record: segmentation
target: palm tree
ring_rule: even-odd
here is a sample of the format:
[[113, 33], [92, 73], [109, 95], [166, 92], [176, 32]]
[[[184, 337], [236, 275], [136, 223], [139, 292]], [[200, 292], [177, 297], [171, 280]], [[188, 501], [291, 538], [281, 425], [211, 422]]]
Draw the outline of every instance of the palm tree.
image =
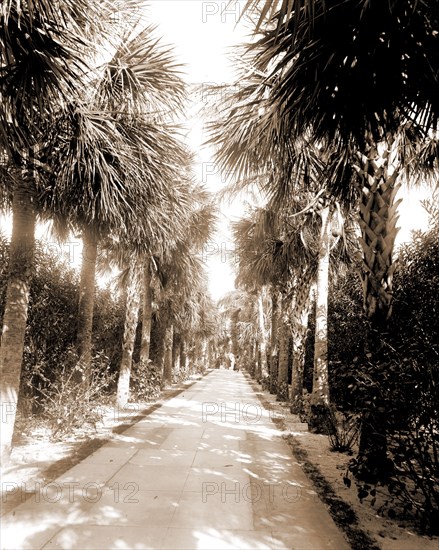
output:
[[128, 402], [133, 351], [134, 351], [135, 337], [140, 303], [141, 289], [139, 278], [140, 271], [137, 265], [130, 265], [126, 274], [127, 280], [122, 283], [126, 289], [124, 333], [122, 347], [122, 354], [117, 387], [116, 404], [119, 408], [123, 409]]
[[[232, 194], [256, 183], [270, 199], [270, 209], [283, 211], [275, 240], [271, 242], [265, 254], [255, 256], [263, 261], [271, 258], [274, 248], [279, 259], [288, 259], [281, 271], [275, 270], [273, 276], [284, 295], [283, 300], [284, 329], [281, 334], [283, 347], [282, 364], [278, 373], [278, 397], [286, 401], [288, 388], [288, 356], [285, 350], [289, 336], [287, 319], [293, 311], [295, 316], [291, 329], [294, 333], [297, 373], [300, 374], [299, 357], [303, 357], [303, 343], [309, 311], [310, 273], [304, 279], [307, 299], [299, 301], [304, 310], [291, 308], [286, 294], [292, 299], [290, 281], [293, 276], [289, 260], [299, 264], [301, 255], [305, 264], [308, 254], [302, 244], [300, 224], [296, 233], [287, 232], [289, 215], [301, 210], [298, 206], [298, 188], [303, 195], [304, 182], [310, 182], [315, 186], [317, 181], [324, 181], [324, 171], [318, 148], [310, 146], [306, 139], [289, 140], [286, 135], [283, 120], [279, 116], [272, 125], [266, 123], [265, 110], [269, 109], [270, 89], [276, 82], [270, 82], [267, 71], [263, 72], [257, 69], [251, 56], [244, 54], [242, 60], [242, 77], [234, 92], [227, 96], [228, 100], [220, 110], [217, 106], [212, 113], [217, 116], [211, 126], [211, 140], [217, 147], [217, 160], [221, 169], [233, 173], [235, 181], [230, 184], [229, 188]], [[296, 395], [300, 388], [300, 403], [302, 391], [300, 375], [295, 377], [294, 390]], [[297, 288], [297, 292], [302, 297], [303, 292]], [[301, 277], [296, 277], [295, 281], [301, 281]], [[274, 285], [273, 292], [277, 290]]]
[[224, 323], [227, 336], [223, 351], [225, 355], [224, 360], [230, 352], [234, 355], [244, 356], [248, 357], [249, 372], [254, 375], [256, 368], [255, 364], [257, 360], [255, 350], [257, 339], [257, 324], [255, 311], [254, 295], [240, 288], [227, 292], [218, 302], [218, 307], [222, 318], [228, 320]]
[[[275, 287], [275, 281], [279, 274], [280, 267], [271, 253], [274, 233], [275, 213], [263, 208], [257, 208], [249, 211], [248, 215], [232, 225], [232, 229], [234, 237], [238, 260], [236, 284], [244, 289], [257, 292], [258, 330], [258, 343], [260, 355], [260, 365], [258, 365], [258, 374], [264, 384], [269, 377], [268, 385], [272, 387], [276, 362], [274, 348], [270, 352], [270, 367], [267, 371], [267, 340], [265, 324], [266, 315], [264, 305], [266, 301], [264, 286]], [[276, 310], [271, 319], [272, 323], [271, 331], [273, 335], [273, 321], [276, 326]]]
[[[216, 220], [216, 209], [209, 194], [202, 186], [193, 185], [188, 188], [189, 195], [188, 202], [190, 206], [187, 212], [188, 216], [185, 226], [185, 234], [168, 253], [163, 255], [160, 264], [160, 277], [163, 282], [164, 292], [162, 308], [166, 312], [164, 318], [165, 326], [164, 375], [164, 381], [172, 382], [173, 352], [174, 334], [179, 336], [180, 346], [187, 346], [188, 329], [191, 333], [195, 329], [203, 342], [203, 346], [207, 345], [207, 336], [211, 334], [211, 322], [208, 322], [207, 312], [209, 307], [206, 296], [207, 290], [206, 275], [202, 261], [198, 255], [207, 241], [211, 238]], [[187, 358], [187, 353], [183, 349], [183, 358]], [[176, 329], [181, 330], [177, 334]]]
[[[172, 200], [173, 187], [168, 184], [178, 178], [185, 155], [185, 149], [175, 137], [173, 128], [164, 121], [165, 115], [180, 107], [184, 88], [168, 49], [160, 48], [149, 26], [132, 39], [122, 35], [122, 40], [111, 59], [98, 69], [98, 78], [94, 85], [96, 91], [90, 99], [91, 108], [77, 107], [59, 122], [66, 136], [63, 146], [57, 148], [57, 156], [62, 165], [48, 201], [48, 208], [62, 212], [70, 225], [82, 231], [84, 248], [78, 320], [78, 343], [79, 365], [87, 377], [90, 368], [95, 269], [98, 243], [110, 233], [135, 234], [138, 241], [165, 240], [173, 237], [171, 229], [163, 223], [159, 213], [155, 216], [151, 213], [167, 200]], [[164, 92], [154, 88], [158, 85], [167, 86]], [[153, 68], [157, 74], [153, 79], [150, 72]], [[145, 223], [139, 228], [139, 218]], [[132, 26], [128, 32], [134, 33]]]
[[[143, 291], [142, 336], [140, 355], [140, 362], [146, 365], [149, 358], [149, 347], [152, 312], [152, 266], [158, 267], [162, 263], [152, 257], [152, 251], [162, 256], [175, 254], [183, 238], [183, 230], [192, 222], [191, 213], [188, 207], [194, 195], [190, 182], [183, 181], [186, 176], [184, 172], [179, 177], [181, 181], [170, 186], [165, 201], [163, 196], [159, 205], [153, 205], [145, 212], [139, 213], [137, 231], [125, 236], [107, 240], [101, 250], [107, 253], [106, 263], [122, 271], [123, 276], [121, 280], [122, 289], [126, 296], [126, 309], [125, 330], [122, 348], [122, 355], [118, 382], [117, 401], [118, 406], [124, 407], [129, 397], [129, 387], [136, 330], [141, 296]], [[145, 356], [145, 338], [147, 338], [147, 346], [148, 355]], [[161, 316], [166, 317], [164, 313], [166, 308], [162, 307]], [[170, 335], [166, 336], [168, 348]], [[146, 321], [149, 327], [144, 327]], [[180, 241], [175, 240], [180, 236]]]
[[[281, 281], [289, 276], [288, 256], [284, 252], [283, 244], [279, 237], [280, 216], [273, 209], [260, 207], [249, 211], [248, 215], [244, 217], [233, 225], [233, 232], [238, 259], [236, 283], [240, 286], [249, 290], [258, 289], [259, 295], [259, 335], [260, 345], [265, 331], [265, 326], [261, 309], [263, 287], [267, 286], [270, 290], [271, 304], [271, 332], [270, 345], [269, 380], [268, 384], [273, 394], [277, 389], [277, 351], [278, 329], [278, 303], [277, 298], [282, 286]], [[265, 353], [264, 350], [261, 354], [261, 370], [265, 370]], [[265, 342], [262, 341], [263, 351]]]
[[315, 324], [315, 335], [313, 381], [311, 399], [311, 414], [310, 423], [314, 432], [327, 433], [330, 396], [328, 353], [328, 316], [329, 282], [337, 277], [339, 266], [350, 261], [347, 246], [347, 238], [348, 228], [345, 228], [345, 222], [341, 212], [340, 205], [329, 197], [323, 200], [321, 207], [317, 211], [321, 224], [316, 255], [317, 259], [317, 268], [315, 296], [316, 311]]
[[[262, 38], [250, 47], [257, 70], [266, 77], [259, 94], [265, 108], [258, 126], [279, 139], [274, 143], [280, 150], [280, 158], [287, 156], [290, 144], [307, 133], [313, 141], [331, 146], [338, 154], [340, 165], [355, 166], [360, 177], [346, 185], [334, 177], [329, 178], [331, 192], [349, 198], [355, 184], [362, 190], [361, 222], [364, 265], [363, 271], [364, 309], [369, 326], [367, 351], [378, 361], [381, 350], [380, 341], [386, 333], [388, 319], [391, 311], [393, 263], [392, 255], [395, 237], [397, 176], [407, 163], [426, 159], [421, 153], [407, 155], [407, 148], [430, 147], [425, 142], [429, 132], [436, 132], [439, 113], [438, 92], [439, 88], [437, 48], [438, 44], [438, 22], [435, 2], [372, 3], [368, 1], [344, 0], [335, 4], [317, 0], [266, 0], [256, 27], [261, 29]], [[364, 418], [360, 446], [360, 458], [364, 465], [364, 471], [377, 473], [386, 463], [385, 424], [377, 408]], [[435, 153], [428, 155], [427, 168], [431, 168], [435, 160]], [[274, 19], [262, 25], [268, 14], [275, 15]], [[246, 7], [255, 6], [255, 0], [249, 0]], [[263, 96], [269, 86], [268, 99]], [[286, 174], [291, 170], [287, 162]]]
[[141, 338], [140, 361], [146, 364], [149, 359], [151, 336], [152, 306], [153, 295], [152, 294], [152, 271], [153, 261], [150, 255], [145, 254], [144, 258], [142, 287], [143, 291], [142, 312], [142, 325]]
[[143, 257], [143, 305], [140, 359], [146, 365], [149, 359], [152, 316], [152, 303], [153, 297], [152, 290], [152, 278], [159, 270], [163, 263], [171, 263], [175, 251], [186, 251], [189, 244], [187, 226], [191, 227], [195, 242], [195, 246], [199, 244], [199, 238], [203, 239], [205, 234], [210, 230], [213, 219], [207, 220], [202, 214], [198, 220], [200, 224], [198, 233], [193, 226], [197, 210], [203, 202], [207, 201], [207, 196], [201, 187], [194, 186], [192, 171], [192, 165], [193, 159], [188, 152], [178, 179], [181, 185], [179, 204], [183, 209], [181, 215], [177, 216], [177, 205], [173, 200], [161, 205], [167, 208], [167, 220], [166, 225], [172, 234], [167, 238], [162, 239], [159, 247], [152, 247]]
[[[265, 286], [270, 287], [272, 313], [271, 318], [271, 331], [270, 370], [267, 374], [268, 386], [272, 389], [278, 386], [278, 375], [280, 378], [279, 390], [282, 394], [282, 400], [286, 399], [285, 391], [288, 387], [288, 351], [285, 355], [285, 338], [282, 339], [283, 347], [281, 351], [279, 361], [281, 367], [278, 373], [277, 356], [277, 344], [278, 338], [276, 302], [276, 295], [283, 288], [281, 282], [283, 277], [288, 277], [288, 263], [285, 255], [279, 252], [279, 247], [283, 246], [278, 236], [279, 218], [275, 211], [268, 208], [255, 208], [233, 225], [233, 230], [238, 260], [236, 283], [241, 288], [251, 293], [255, 293], [257, 297], [256, 309], [257, 313], [257, 337], [260, 358], [256, 375], [257, 379], [262, 378], [262, 383], [266, 382], [263, 375], [266, 363], [265, 331], [263, 299]], [[281, 335], [285, 337], [288, 324], [288, 315], [284, 308], [283, 329]]]
[[13, 180], [12, 197], [13, 229], [11, 243], [10, 271], [3, 322], [3, 331], [0, 357], [1, 379], [1, 405], [2, 415], [7, 408], [6, 416], [2, 420], [2, 456], [9, 453], [13, 433], [20, 376], [29, 297], [29, 287], [33, 263], [34, 239], [38, 192], [45, 184], [44, 157], [42, 153], [46, 137], [61, 106], [81, 84], [84, 67], [82, 60], [85, 44], [91, 49], [102, 20], [107, 21], [111, 8], [107, 5], [103, 8], [99, 2], [93, 2], [63, 0], [55, 5], [47, 0], [34, 0], [17, 3], [11, 1], [3, 2], [0, 17], [0, 64], [3, 76], [0, 85], [0, 145], [1, 155], [7, 157], [9, 169]]

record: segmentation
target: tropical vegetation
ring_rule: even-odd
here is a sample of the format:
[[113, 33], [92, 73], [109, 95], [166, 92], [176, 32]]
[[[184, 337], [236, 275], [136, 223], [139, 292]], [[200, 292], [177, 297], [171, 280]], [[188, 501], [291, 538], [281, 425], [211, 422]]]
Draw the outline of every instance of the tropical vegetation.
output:
[[[358, 484], [359, 496], [374, 505], [377, 486], [385, 485], [390, 496], [387, 505], [417, 516], [424, 531], [434, 532], [439, 513], [438, 446], [438, 243], [439, 219], [437, 206], [439, 89], [439, 18], [436, 1], [304, 0], [248, 0], [245, 8], [253, 27], [252, 41], [241, 46], [237, 81], [224, 89], [220, 100], [205, 106], [209, 138], [219, 169], [231, 175], [222, 197], [247, 194], [241, 218], [230, 225], [235, 245], [235, 288], [214, 304], [200, 251], [214, 238], [219, 199], [197, 181], [194, 155], [185, 140], [183, 124], [189, 97], [184, 75], [171, 49], [159, 40], [159, 30], [144, 21], [142, 1], [5, 0], [0, 9], [0, 205], [13, 224], [11, 235], [0, 234], [1, 399], [2, 457], [7, 458], [18, 432], [33, 418], [42, 418], [55, 438], [99, 419], [103, 405], [124, 409], [129, 403], [153, 400], [164, 389], [213, 368], [233, 366], [251, 376], [312, 431], [329, 435], [332, 449], [353, 455], [344, 482]], [[431, 200], [424, 204], [431, 224], [397, 249], [400, 188], [418, 185], [431, 189]], [[61, 253], [64, 241], [81, 240], [80, 263]], [[43, 223], [50, 228], [50, 245], [34, 236]], [[112, 281], [103, 289], [103, 275]]]

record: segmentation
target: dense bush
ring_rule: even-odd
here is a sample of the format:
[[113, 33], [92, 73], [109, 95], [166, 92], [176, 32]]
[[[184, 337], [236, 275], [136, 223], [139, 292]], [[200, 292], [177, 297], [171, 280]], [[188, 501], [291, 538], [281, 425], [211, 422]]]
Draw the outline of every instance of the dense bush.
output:
[[95, 354], [103, 354], [107, 357], [107, 361], [110, 373], [114, 375], [118, 373], [121, 359], [125, 312], [123, 301], [120, 299], [116, 300], [112, 295], [111, 290], [98, 288], [96, 292], [93, 320], [93, 348]]
[[[389, 469], [390, 475], [385, 481], [390, 496], [380, 508], [391, 516], [412, 514], [416, 515], [423, 530], [438, 534], [439, 519], [439, 379], [437, 366], [425, 364], [421, 366], [413, 359], [400, 356], [394, 349], [386, 349], [382, 363], [365, 365], [357, 374], [349, 389], [355, 396], [358, 409], [366, 420], [368, 414], [379, 412], [387, 437]], [[372, 495], [372, 503], [375, 502], [376, 486], [359, 483], [359, 494], [362, 499]], [[352, 460], [350, 470], [356, 475], [361, 467], [360, 460]], [[386, 416], [381, 415], [382, 406]]]
[[[439, 338], [437, 321], [439, 308], [439, 230], [437, 226], [424, 233], [416, 233], [414, 241], [402, 247], [399, 253], [399, 264], [394, 283], [394, 304], [387, 334], [382, 334], [377, 342], [377, 349], [381, 348], [380, 359], [365, 356], [362, 352], [367, 326], [361, 312], [361, 297], [359, 281], [355, 279], [355, 274], [349, 274], [336, 285], [332, 292], [329, 322], [329, 352], [332, 398], [340, 409], [361, 413], [364, 422], [368, 414], [385, 412], [384, 422], [388, 441], [388, 457], [392, 467], [387, 482], [389, 497], [383, 508], [392, 516], [396, 511], [417, 515], [423, 530], [434, 532], [439, 524], [439, 447]], [[376, 489], [362, 484], [358, 492], [363, 499], [370, 495], [375, 502]], [[350, 469], [355, 473], [361, 465], [353, 461]]]
[[91, 380], [78, 380], [75, 376], [75, 369], [78, 364], [78, 358], [74, 349], [70, 348], [63, 354], [61, 364], [47, 377], [36, 367], [33, 371], [33, 380], [39, 379], [43, 382], [36, 391], [35, 398], [40, 398], [40, 415], [50, 431], [52, 439], [62, 438], [65, 434], [72, 434], [76, 430], [84, 428], [88, 426], [96, 428], [96, 423], [102, 420], [104, 413], [104, 405], [111, 405], [112, 399], [107, 393], [108, 388], [114, 384], [114, 376], [109, 374], [108, 358], [101, 353], [94, 356], [92, 360], [91, 371]]
[[363, 352], [366, 334], [366, 321], [363, 316], [361, 283], [358, 274], [353, 267], [337, 280], [336, 284], [331, 287], [328, 308], [328, 348], [329, 370], [331, 388], [331, 399], [341, 410], [354, 410], [355, 406], [349, 386], [353, 382], [357, 368], [357, 363]]
[[413, 241], [402, 247], [399, 254], [399, 268], [396, 273], [394, 283], [394, 302], [390, 328], [390, 343], [406, 357], [414, 358], [419, 364], [437, 365], [439, 361], [439, 326], [437, 321], [439, 313], [439, 225], [424, 233], [418, 232], [414, 235]]
[[[437, 321], [439, 311], [439, 228], [433, 227], [429, 231], [416, 233], [413, 242], [405, 245], [399, 250], [398, 268], [394, 280], [394, 299], [388, 334], [381, 335], [384, 343], [403, 357], [410, 359], [421, 365], [437, 366], [439, 358], [439, 329]], [[358, 370], [360, 362], [365, 363], [362, 357], [367, 331], [367, 322], [362, 313], [361, 286], [358, 275], [352, 269], [336, 283], [331, 290], [329, 304], [328, 335], [328, 354], [330, 367], [331, 389], [332, 399], [341, 407], [351, 408], [356, 405], [353, 403], [348, 381], [352, 380]]]
[[135, 402], [140, 401], [147, 401], [159, 397], [162, 381], [162, 369], [153, 364], [150, 360], [147, 364], [141, 362], [133, 365], [130, 381], [130, 399]]
[[[78, 274], [70, 265], [67, 258], [60, 253], [59, 247], [50, 247], [46, 244], [36, 241], [34, 272], [30, 289], [28, 320], [26, 331], [19, 405], [25, 415], [38, 412], [47, 414], [47, 401], [54, 390], [56, 384], [61, 382], [60, 373], [64, 370], [64, 379], [67, 374], [65, 369], [68, 364], [71, 368], [72, 351], [76, 340], [78, 300]], [[93, 334], [93, 354], [95, 358], [94, 367], [95, 375], [100, 376], [102, 371], [112, 373], [113, 377], [106, 377], [107, 385], [100, 384], [100, 393], [110, 392], [114, 390], [114, 375], [117, 371], [120, 358], [124, 316], [122, 304], [113, 299], [109, 291], [97, 289], [95, 304]], [[0, 257], [2, 261], [0, 269], [0, 319], [3, 315], [7, 283], [7, 270], [9, 246], [6, 238], [0, 236]]]

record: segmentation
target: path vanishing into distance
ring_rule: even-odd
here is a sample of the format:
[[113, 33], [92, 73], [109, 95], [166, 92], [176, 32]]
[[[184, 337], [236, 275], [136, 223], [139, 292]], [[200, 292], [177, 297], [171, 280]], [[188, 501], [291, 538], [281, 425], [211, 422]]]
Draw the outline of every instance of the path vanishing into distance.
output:
[[122, 434], [114, 434], [110, 442], [42, 489], [2, 518], [2, 548], [13, 549], [47, 548], [54, 549], [293, 549], [327, 549], [342, 550], [350, 548], [322, 503], [273, 422], [242, 373], [222, 369], [213, 371], [168, 401]]

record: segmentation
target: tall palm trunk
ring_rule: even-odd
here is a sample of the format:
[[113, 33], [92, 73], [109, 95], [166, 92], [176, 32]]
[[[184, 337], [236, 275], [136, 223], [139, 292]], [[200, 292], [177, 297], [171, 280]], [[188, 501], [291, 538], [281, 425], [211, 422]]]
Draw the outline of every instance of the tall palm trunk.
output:
[[150, 267], [151, 259], [147, 257], [144, 264], [143, 271], [143, 303], [141, 340], [140, 355], [140, 362], [146, 364], [149, 360], [151, 336], [152, 312], [151, 266]]
[[289, 354], [290, 332], [291, 330], [290, 325], [288, 301], [286, 292], [283, 292], [282, 299], [279, 332], [279, 352], [278, 373], [277, 396], [277, 401], [288, 401], [289, 395]]
[[327, 416], [330, 399], [329, 390], [328, 347], [328, 304], [329, 282], [330, 242], [330, 227], [331, 209], [329, 204], [322, 209], [320, 214], [322, 223], [319, 246], [316, 292], [316, 317], [315, 336], [313, 382], [311, 401], [311, 415], [310, 424], [314, 432], [327, 433]]
[[[397, 144], [392, 141], [377, 145], [370, 140], [368, 154], [360, 156], [360, 165], [357, 169], [359, 174], [363, 191], [360, 208], [361, 245], [363, 250], [363, 265], [362, 278], [364, 305], [364, 311], [369, 323], [369, 328], [366, 340], [366, 351], [372, 363], [379, 365], [382, 360], [382, 342], [388, 330], [388, 322], [392, 305], [392, 282], [395, 265], [393, 261], [393, 252], [397, 231], [396, 224], [398, 219], [397, 210], [400, 200], [394, 200], [401, 185], [397, 182], [400, 171], [400, 164], [397, 153]], [[380, 389], [381, 399], [375, 399], [373, 409], [365, 408], [363, 416], [359, 447], [359, 462], [362, 466], [362, 477], [376, 478], [384, 474], [387, 462], [386, 410], [388, 397], [384, 387]], [[380, 379], [374, 380], [376, 388], [380, 387]]]
[[258, 347], [256, 339], [252, 339], [250, 358], [249, 370], [249, 374], [253, 377], [255, 377], [255, 374], [257, 370], [258, 358]]
[[80, 280], [77, 332], [77, 348], [79, 359], [79, 365], [80, 371], [75, 378], [90, 381], [91, 371], [92, 334], [93, 324], [93, 317], [95, 294], [95, 285], [96, 265], [98, 244], [97, 233], [93, 225], [90, 225], [84, 228], [83, 237], [83, 243], [82, 262]]
[[300, 286], [296, 291], [292, 316], [293, 348], [293, 364], [290, 403], [290, 411], [294, 414], [300, 414], [303, 409], [303, 383], [304, 371], [305, 349], [305, 342], [311, 306], [311, 300], [312, 284], [314, 277], [313, 269], [308, 268], [301, 278]]
[[30, 285], [34, 258], [34, 239], [36, 214], [35, 209], [35, 189], [33, 180], [25, 175], [23, 179], [17, 182], [14, 188], [12, 208], [13, 222], [10, 252], [9, 273], [6, 297], [0, 353], [1, 415], [1, 453], [2, 459], [7, 459], [10, 452], [14, 430], [22, 364], [25, 334], [28, 310]]
[[206, 337], [203, 337], [201, 343], [200, 355], [201, 367], [203, 371], [209, 368], [208, 346], [208, 341]]
[[270, 380], [270, 388], [269, 386], [270, 393], [275, 394], [277, 390], [278, 350], [278, 333], [279, 307], [278, 290], [273, 286], [271, 290], [271, 331], [270, 354], [269, 366]]
[[187, 378], [189, 373], [188, 370], [188, 360], [187, 341], [187, 337], [186, 335], [182, 335], [180, 345], [180, 361], [179, 359], [180, 371], [182, 374], [183, 378]]
[[260, 358], [259, 375], [262, 382], [266, 381], [268, 376], [267, 363], [267, 341], [265, 327], [265, 318], [263, 302], [263, 289], [260, 290], [258, 297], [258, 339], [260, 354]]
[[[400, 171], [400, 164], [397, 158], [397, 145], [394, 141], [383, 145], [377, 146], [372, 144], [367, 156], [361, 155], [361, 167], [357, 168], [360, 176], [363, 191], [361, 201], [359, 222], [362, 234], [361, 243], [363, 251], [363, 266], [362, 277], [364, 304], [364, 309], [368, 319], [377, 324], [379, 331], [386, 326], [391, 311], [393, 274], [396, 266], [393, 260], [393, 253], [395, 241], [398, 230], [396, 226], [398, 219], [397, 209], [402, 199], [395, 200], [401, 184], [397, 181]], [[378, 343], [374, 340], [375, 348]]]
[[180, 366], [181, 344], [181, 334], [174, 331], [172, 351], [172, 361], [174, 376], [177, 380], [181, 378]]
[[128, 280], [124, 332], [122, 347], [122, 355], [121, 359], [117, 390], [117, 407], [124, 408], [129, 398], [129, 390], [132, 362], [132, 357], [134, 348], [136, 332], [140, 303], [140, 299], [137, 267], [130, 267], [129, 282]]
[[163, 374], [163, 385], [172, 383], [172, 366], [173, 368], [172, 357], [173, 337], [174, 329], [173, 324], [169, 322], [166, 327], [165, 333], [164, 344]]
[[[231, 339], [231, 351], [235, 357], [239, 354], [239, 334], [238, 325], [240, 313], [241, 309], [236, 309], [231, 315], [231, 329], [230, 333]], [[229, 361], [226, 361], [227, 366]]]

